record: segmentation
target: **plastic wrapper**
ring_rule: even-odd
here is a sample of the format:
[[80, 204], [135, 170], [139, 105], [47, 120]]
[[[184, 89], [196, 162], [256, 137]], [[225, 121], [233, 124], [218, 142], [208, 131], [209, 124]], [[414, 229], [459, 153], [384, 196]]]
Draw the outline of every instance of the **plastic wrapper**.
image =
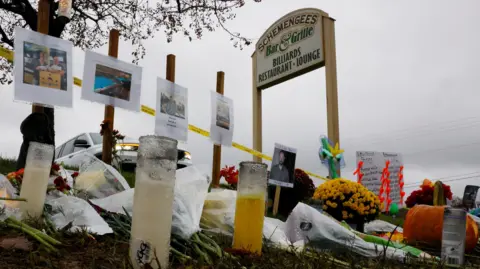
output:
[[200, 223], [202, 229], [205, 230], [218, 233], [222, 233], [228, 235], [233, 236], [233, 231], [235, 214], [236, 200], [237, 192], [232, 190], [224, 189], [212, 189], [212, 191], [206, 195], [206, 199], [204, 205]]
[[87, 199], [103, 198], [121, 192], [130, 188], [127, 182], [121, 174], [116, 169], [111, 166], [106, 164], [91, 154], [85, 152], [84, 156], [84, 160], [81, 165], [79, 170], [79, 174], [74, 183], [74, 188], [81, 193], [77, 196]]
[[[200, 220], [205, 199], [210, 183], [210, 178], [198, 168], [194, 166], [190, 166], [176, 171], [176, 177], [174, 195], [172, 223], [172, 233], [180, 236], [184, 238], [190, 238], [192, 234], [200, 230]], [[89, 200], [94, 204], [110, 212], [124, 214], [124, 209], [130, 214], [132, 214], [134, 189], [130, 189], [105, 198]]]
[[[225, 234], [233, 237], [233, 235], [236, 201], [237, 192], [233, 190], [223, 189], [212, 189], [212, 191], [207, 195], [203, 209], [203, 213], [201, 218], [200, 225], [202, 229], [212, 232]], [[263, 228], [263, 236], [269, 244], [273, 244], [279, 247], [290, 247], [291, 243], [290, 242], [285, 234], [285, 223], [276, 219], [265, 217]], [[296, 245], [300, 246], [303, 244], [298, 244]]]
[[[0, 222], [11, 216], [13, 216], [19, 219], [21, 215], [19, 208], [19, 201], [12, 201], [0, 200]], [[0, 173], [0, 197], [5, 198], [17, 198], [16, 190], [7, 178]]]
[[71, 232], [79, 231], [86, 228], [88, 232], [100, 235], [111, 233], [113, 233], [113, 231], [105, 221], [89, 203], [79, 198], [71, 196], [65, 196], [63, 197], [47, 201], [45, 203], [52, 206], [51, 220], [55, 225], [57, 229], [62, 229], [70, 223], [72, 223]]
[[[6, 177], [0, 174], [0, 197], [5, 198], [16, 198], [16, 190], [10, 182]], [[4, 205], [10, 207], [18, 207], [18, 201], [12, 201], [0, 200], [0, 205]]]
[[[434, 247], [440, 248], [442, 243], [442, 236], [444, 212], [444, 206], [416, 205], [408, 211], [404, 225], [404, 236], [409, 244], [414, 244], [418, 243]], [[477, 244], [479, 236], [479, 230], [477, 224], [470, 215], [467, 215], [465, 247], [466, 252], [472, 251]]]
[[388, 222], [387, 222], [380, 220], [375, 220], [373, 221], [365, 224], [364, 231], [366, 234], [381, 233], [391, 233], [395, 231], [400, 232], [398, 233], [403, 233], [403, 228], [397, 226]]
[[[301, 241], [309, 244], [313, 247], [321, 250], [325, 250], [345, 252], [351, 251], [355, 253], [366, 257], [373, 258], [386, 254], [387, 258], [402, 260], [406, 257], [406, 253], [402, 250], [389, 247], [385, 248], [376, 244], [367, 242], [360, 238], [352, 231], [344, 227], [337, 221], [321, 213], [317, 210], [303, 203], [298, 203], [286, 221], [286, 234], [289, 240], [293, 243]], [[386, 248], [386, 253], [383, 252]]]

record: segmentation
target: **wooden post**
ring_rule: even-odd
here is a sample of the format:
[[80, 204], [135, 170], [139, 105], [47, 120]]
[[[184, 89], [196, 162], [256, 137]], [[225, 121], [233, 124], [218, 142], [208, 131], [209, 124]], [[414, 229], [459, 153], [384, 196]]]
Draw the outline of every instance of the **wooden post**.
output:
[[[253, 126], [253, 149], [257, 151], [262, 152], [262, 92], [258, 89], [257, 85], [256, 74], [257, 70], [256, 69], [256, 58], [257, 56], [255, 52], [252, 56], [252, 94], [253, 100], [252, 98], [253, 111], [252, 115], [253, 119], [252, 118]], [[258, 162], [262, 162], [262, 159], [260, 157], [254, 156], [252, 161]]]
[[[325, 63], [326, 90], [327, 108], [327, 116], [328, 136], [331, 141], [334, 144], [338, 143], [340, 147], [339, 122], [338, 103], [337, 80], [336, 51], [335, 36], [334, 19], [327, 16], [322, 16], [323, 20], [323, 26]], [[340, 177], [340, 170], [338, 166], [337, 173], [338, 177]], [[329, 178], [333, 178], [331, 174]]]
[[[50, 5], [48, 0], [40, 0], [38, 3], [37, 27], [37, 32], [48, 35], [49, 33], [49, 27], [50, 9]], [[32, 113], [43, 113], [44, 111], [44, 107], [40, 105], [32, 104]]]
[[[110, 105], [106, 105], [104, 112], [104, 121], [106, 125], [103, 136], [102, 157], [102, 161], [108, 164], [112, 164], [112, 157], [113, 139], [112, 132], [114, 128], [114, 117], [115, 111], [114, 107]], [[118, 58], [119, 35], [119, 31], [115, 29], [111, 29], [109, 36], [109, 46], [108, 55], [111, 57]]]
[[170, 55], [167, 55], [166, 76], [166, 80], [167, 80], [173, 83], [175, 82], [175, 62], [176, 56], [172, 54], [168, 54]]
[[[214, 143], [213, 148], [213, 153], [212, 174], [212, 182], [211, 186], [215, 188], [219, 187], [220, 176], [221, 156], [221, 145], [215, 145]], [[216, 88], [216, 92], [222, 95], [224, 95], [224, 85], [225, 73], [221, 71], [217, 72]]]

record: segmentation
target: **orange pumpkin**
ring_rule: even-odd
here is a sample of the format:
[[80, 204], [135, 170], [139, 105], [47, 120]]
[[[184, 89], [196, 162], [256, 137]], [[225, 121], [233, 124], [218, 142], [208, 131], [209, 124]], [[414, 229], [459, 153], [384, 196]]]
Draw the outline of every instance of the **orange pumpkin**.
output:
[[[441, 247], [443, 223], [444, 211], [445, 206], [416, 205], [408, 211], [404, 225], [404, 237], [409, 244], [414, 244], [418, 243], [434, 247]], [[479, 230], [476, 223], [471, 216], [467, 216], [466, 231], [466, 238], [465, 247], [466, 252], [472, 251], [475, 247], [478, 241], [479, 235]]]

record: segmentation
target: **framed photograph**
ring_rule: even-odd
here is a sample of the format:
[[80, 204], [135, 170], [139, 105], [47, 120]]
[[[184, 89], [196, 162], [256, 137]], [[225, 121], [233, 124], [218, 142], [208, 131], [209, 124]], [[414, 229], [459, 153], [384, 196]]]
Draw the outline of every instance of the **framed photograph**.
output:
[[274, 153], [272, 163], [269, 175], [269, 184], [284, 187], [293, 188], [295, 179], [294, 176], [295, 164], [297, 149], [289, 147], [276, 143], [275, 142]]
[[187, 141], [188, 137], [188, 89], [179, 85], [157, 77], [157, 95], [156, 110], [160, 113], [156, 113], [155, 126], [155, 134], [165, 136], [182, 141]]
[[86, 51], [81, 99], [121, 108], [132, 111], [140, 112], [141, 78], [142, 80], [142, 68], [136, 65], [121, 61], [115, 58], [100, 54], [90, 51]]
[[233, 139], [233, 130], [234, 126], [233, 122], [233, 100], [229, 98], [217, 93], [212, 91], [211, 98], [212, 113], [210, 133], [210, 137], [213, 142], [218, 145], [231, 146]]
[[464, 207], [469, 208], [467, 209], [475, 208], [475, 205], [477, 197], [478, 191], [480, 187], [478, 186], [471, 185], [467, 185], [464, 190], [463, 203]]
[[15, 28], [15, 49], [14, 72], [15, 90], [14, 99], [20, 101], [24, 101], [41, 105], [50, 106], [72, 107], [73, 101], [72, 49], [73, 45], [70, 41], [64, 40], [19, 27]]

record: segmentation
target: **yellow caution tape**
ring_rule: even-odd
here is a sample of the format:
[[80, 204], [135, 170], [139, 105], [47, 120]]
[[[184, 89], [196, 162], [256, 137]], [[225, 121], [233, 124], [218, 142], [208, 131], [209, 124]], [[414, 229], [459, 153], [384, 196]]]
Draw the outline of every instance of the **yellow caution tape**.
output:
[[[263, 159], [271, 161], [272, 157], [255, 150], [249, 148], [243, 145], [233, 142], [232, 145], [233, 147], [250, 154]], [[13, 62], [14, 52], [0, 46], [0, 57], [4, 57], [9, 61]], [[207, 131], [193, 125], [189, 124], [188, 128], [191, 131], [206, 137], [210, 137], [210, 133]], [[144, 105], [141, 105], [141, 111], [152, 116], [155, 116], [155, 111], [154, 109]], [[313, 173], [304, 170], [304, 172], [311, 176], [324, 180], [329, 180], [329, 179]], [[74, 77], [74, 85], [81, 87], [82, 85], [82, 81], [80, 78]]]
[[74, 77], [74, 85], [81, 87], [82, 85], [82, 80], [80, 78]]
[[0, 57], [6, 58], [7, 60], [8, 61], [13, 62], [14, 56], [14, 52], [1, 46], [0, 47]]

